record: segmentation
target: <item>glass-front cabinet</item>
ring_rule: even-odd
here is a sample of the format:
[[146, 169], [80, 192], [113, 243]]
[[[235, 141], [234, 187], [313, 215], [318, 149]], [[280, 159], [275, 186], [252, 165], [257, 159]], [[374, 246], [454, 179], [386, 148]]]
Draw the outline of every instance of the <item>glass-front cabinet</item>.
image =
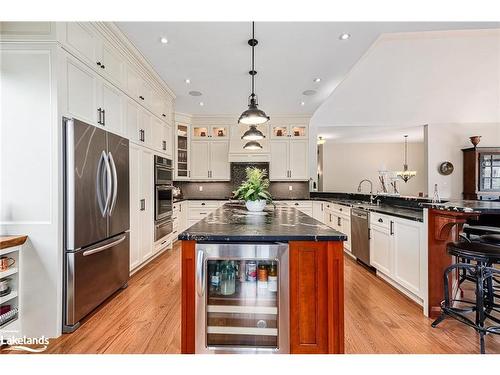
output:
[[176, 174], [175, 179], [186, 179], [189, 177], [188, 156], [188, 147], [189, 143], [188, 138], [189, 126], [187, 125], [177, 124], [176, 139], [176, 169], [175, 167]]
[[500, 154], [486, 153], [480, 153], [479, 160], [480, 186], [479, 190], [487, 192], [490, 191], [496, 192], [500, 192]]
[[261, 351], [288, 352], [288, 292], [286, 283], [288, 279], [288, 246], [284, 244], [197, 244], [198, 261], [197, 268], [198, 273], [197, 320], [203, 327], [197, 334], [196, 350], [201, 353], [214, 352], [250, 352]]
[[307, 133], [307, 126], [303, 125], [274, 125], [270, 128], [272, 129], [271, 135], [272, 133], [272, 138], [280, 139], [281, 138], [307, 138], [308, 134]]
[[214, 139], [225, 139], [229, 137], [228, 130], [228, 126], [222, 126], [212, 125], [210, 126], [192, 126], [192, 138], [197, 139], [205, 139], [209, 138]]
[[472, 148], [463, 149], [463, 198], [467, 200], [496, 200], [500, 199], [500, 147], [476, 147]]

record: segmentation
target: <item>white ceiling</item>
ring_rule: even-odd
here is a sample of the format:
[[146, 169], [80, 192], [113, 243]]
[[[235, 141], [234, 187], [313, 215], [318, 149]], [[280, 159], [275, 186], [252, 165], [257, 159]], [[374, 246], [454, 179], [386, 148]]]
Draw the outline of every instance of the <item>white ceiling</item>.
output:
[[363, 126], [347, 126], [341, 127], [338, 126], [334, 127], [318, 127], [318, 135], [322, 137], [329, 143], [404, 143], [404, 135], [408, 135], [408, 143], [420, 143], [424, 142], [424, 126], [406, 127], [385, 127]]
[[310, 122], [315, 126], [403, 126], [429, 124], [500, 122], [500, 22], [495, 30], [471, 30], [389, 34], [382, 35], [348, 74], [344, 80], [314, 114]]
[[[256, 37], [259, 41], [256, 51], [256, 68], [258, 72], [256, 86], [261, 108], [271, 117], [275, 114], [312, 114], [331, 93], [351, 68], [381, 34], [393, 32], [498, 27], [497, 23], [407, 22], [257, 22], [256, 27]], [[176, 94], [176, 111], [185, 113], [206, 115], [225, 114], [237, 115], [245, 109], [250, 89], [250, 48], [247, 43], [251, 32], [251, 24], [239, 22], [117, 22], [119, 27], [151, 63], [160, 75]], [[339, 41], [339, 35], [345, 31], [352, 35], [348, 41]], [[318, 90], [315, 96], [303, 96], [302, 91], [310, 89]], [[200, 98], [187, 95], [190, 89], [204, 93]], [[162, 35], [168, 38], [169, 44], [161, 44], [159, 40]], [[320, 83], [312, 82], [315, 77], [322, 78]], [[184, 82], [187, 77], [192, 81], [189, 85]], [[200, 100], [204, 102], [204, 107], [199, 106]]]

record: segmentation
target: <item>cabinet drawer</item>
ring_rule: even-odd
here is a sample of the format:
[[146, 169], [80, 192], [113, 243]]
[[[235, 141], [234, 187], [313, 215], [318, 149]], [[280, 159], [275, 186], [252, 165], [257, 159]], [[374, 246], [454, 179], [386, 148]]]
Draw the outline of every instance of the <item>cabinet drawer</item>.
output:
[[214, 209], [218, 208], [221, 204], [221, 202], [219, 201], [190, 201], [189, 204], [189, 208], [192, 209]]
[[199, 208], [191, 209], [190, 207], [189, 214], [189, 220], [200, 220], [204, 218], [209, 215], [209, 214], [215, 210], [215, 208], [210, 208], [197, 209]]
[[350, 209], [348, 206], [344, 206], [339, 204], [332, 204], [331, 206], [331, 210], [336, 213], [341, 215], [345, 215], [350, 216]]
[[302, 210], [307, 209], [312, 209], [312, 202], [310, 201], [284, 201], [284, 203], [288, 205]]
[[370, 212], [370, 225], [376, 225], [383, 228], [388, 229], [389, 229], [390, 225], [391, 218], [388, 216], [381, 214], [373, 212]]

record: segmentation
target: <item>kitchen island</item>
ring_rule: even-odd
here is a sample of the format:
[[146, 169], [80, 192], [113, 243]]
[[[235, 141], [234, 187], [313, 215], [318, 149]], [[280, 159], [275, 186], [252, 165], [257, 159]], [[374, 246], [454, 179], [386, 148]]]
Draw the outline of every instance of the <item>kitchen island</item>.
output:
[[259, 353], [344, 353], [344, 306], [343, 243], [348, 237], [290, 206], [269, 206], [261, 213], [248, 212], [243, 205], [228, 203], [179, 235], [182, 245], [182, 298], [181, 353], [226, 353], [230, 352]]
[[[432, 318], [437, 318], [441, 313], [441, 302], [444, 298], [444, 292], [443, 275], [446, 268], [454, 261], [447, 251], [447, 244], [450, 242], [456, 242], [466, 223], [476, 225], [487, 218], [489, 222], [496, 223], [496, 228], [500, 222], [500, 202], [496, 201], [486, 201], [458, 200], [444, 203], [430, 203], [422, 205], [428, 208], [428, 304], [428, 316]], [[452, 287], [452, 294], [455, 295], [459, 292], [457, 281], [454, 279]]]

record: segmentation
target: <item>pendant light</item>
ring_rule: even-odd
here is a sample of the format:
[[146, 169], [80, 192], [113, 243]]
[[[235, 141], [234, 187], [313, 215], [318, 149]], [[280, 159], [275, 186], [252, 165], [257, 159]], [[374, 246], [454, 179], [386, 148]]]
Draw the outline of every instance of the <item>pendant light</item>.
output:
[[417, 172], [415, 171], [408, 170], [408, 160], [407, 162], [408, 156], [408, 134], [403, 137], [405, 138], [404, 151], [404, 159], [403, 170], [401, 171], [396, 172], [396, 175], [400, 178], [406, 183], [413, 177], [416, 176]]
[[238, 123], [250, 125], [254, 125], [254, 130], [250, 129], [255, 133], [255, 130], [261, 134], [263, 139], [263, 134], [256, 129], [255, 125], [266, 123], [270, 119], [263, 110], [258, 109], [258, 99], [255, 93], [255, 76], [257, 72], [254, 67], [255, 59], [255, 47], [258, 43], [254, 36], [254, 28], [254, 22], [252, 22], [252, 39], [248, 40], [248, 44], [252, 47], [252, 69], [249, 73], [251, 77], [251, 81], [252, 91], [249, 97], [248, 109], [243, 112], [239, 118]]
[[253, 140], [246, 143], [243, 148], [246, 150], [258, 150], [262, 149], [262, 145], [258, 142]]

